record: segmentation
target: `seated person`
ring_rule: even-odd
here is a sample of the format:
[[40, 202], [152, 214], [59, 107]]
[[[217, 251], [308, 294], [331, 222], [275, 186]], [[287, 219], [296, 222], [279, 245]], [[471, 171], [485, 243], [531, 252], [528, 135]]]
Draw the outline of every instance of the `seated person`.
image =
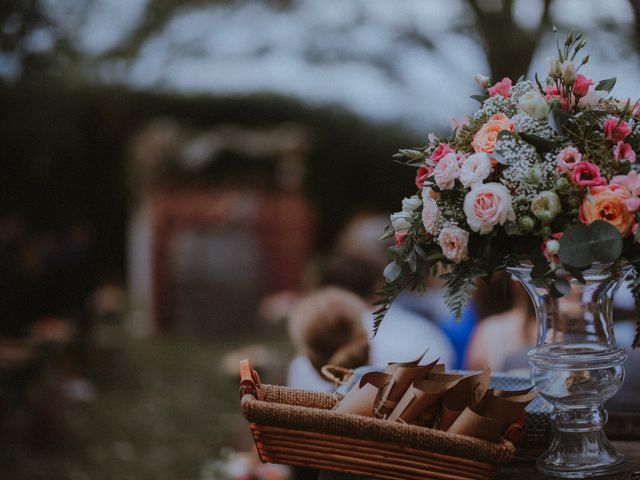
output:
[[329, 392], [334, 391], [334, 385], [322, 377], [320, 371], [323, 366], [329, 364], [351, 369], [367, 364], [369, 359], [369, 345], [368, 334], [361, 321], [366, 313], [366, 306], [357, 296], [343, 289], [332, 287], [325, 287], [303, 298], [293, 310], [289, 319], [289, 334], [298, 354], [290, 364], [287, 383], [290, 387]]
[[340, 287], [355, 293], [364, 301], [368, 310], [362, 319], [370, 339], [370, 365], [384, 367], [387, 363], [408, 360], [415, 358], [426, 350], [425, 362], [438, 359], [450, 369], [456, 365], [456, 352], [451, 342], [439, 325], [424, 316], [411, 312], [400, 303], [394, 303], [387, 313], [376, 335], [373, 335], [374, 311], [378, 309], [374, 304], [379, 298], [376, 293], [382, 288], [382, 268], [376, 263], [365, 257], [337, 255], [329, 260], [323, 272], [322, 284]]

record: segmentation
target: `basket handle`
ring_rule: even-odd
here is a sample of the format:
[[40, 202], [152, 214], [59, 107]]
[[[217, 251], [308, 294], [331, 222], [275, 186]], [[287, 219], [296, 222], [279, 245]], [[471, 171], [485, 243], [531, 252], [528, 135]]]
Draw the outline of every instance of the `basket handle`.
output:
[[240, 397], [242, 398], [247, 394], [259, 399], [262, 397], [262, 389], [259, 374], [253, 369], [249, 359], [240, 360]]
[[353, 375], [353, 370], [345, 368], [340, 366], [332, 365], [324, 365], [321, 369], [321, 373], [325, 378], [333, 383], [338, 386], [346, 384], [351, 376]]

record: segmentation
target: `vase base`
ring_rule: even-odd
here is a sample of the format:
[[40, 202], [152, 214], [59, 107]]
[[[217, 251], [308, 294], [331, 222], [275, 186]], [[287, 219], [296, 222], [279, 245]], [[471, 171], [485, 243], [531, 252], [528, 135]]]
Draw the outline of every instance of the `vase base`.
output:
[[578, 466], [574, 467], [568, 466], [551, 466], [539, 461], [537, 465], [538, 471], [543, 474], [548, 476], [560, 478], [577, 479], [597, 477], [615, 474], [621, 472], [624, 466], [624, 459], [622, 459], [613, 464], [595, 468], [591, 465], [582, 469]]
[[625, 464], [624, 455], [611, 444], [602, 430], [587, 432], [557, 432], [549, 448], [537, 461], [538, 470], [546, 475], [562, 478], [588, 478], [614, 474], [620, 472]]

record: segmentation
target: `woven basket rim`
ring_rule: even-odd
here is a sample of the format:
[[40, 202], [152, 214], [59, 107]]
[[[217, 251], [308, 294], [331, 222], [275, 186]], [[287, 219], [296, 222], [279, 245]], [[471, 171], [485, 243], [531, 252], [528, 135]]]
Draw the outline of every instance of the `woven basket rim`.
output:
[[354, 438], [363, 438], [381, 442], [381, 449], [387, 443], [478, 460], [483, 462], [500, 464], [509, 460], [515, 452], [515, 447], [507, 439], [499, 443], [419, 426], [388, 422], [384, 420], [352, 414], [333, 411], [332, 407], [342, 396], [338, 394], [324, 393], [271, 385], [262, 385], [263, 399], [257, 399], [251, 395], [244, 395], [241, 404], [243, 414], [249, 422], [259, 425], [266, 425]]

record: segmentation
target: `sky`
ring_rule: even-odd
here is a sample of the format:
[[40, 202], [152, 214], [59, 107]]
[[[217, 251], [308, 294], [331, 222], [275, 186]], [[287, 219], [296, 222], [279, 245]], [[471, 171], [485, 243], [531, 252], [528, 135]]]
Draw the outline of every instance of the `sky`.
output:
[[[402, 123], [416, 132], [433, 125], [447, 125], [451, 117], [471, 113], [477, 104], [468, 96], [477, 92], [473, 74], [489, 72], [480, 38], [471, 32], [473, 17], [463, 0], [297, 0], [291, 9], [277, 10], [264, 1], [244, 0], [222, 5], [215, 4], [181, 9], [164, 28], [148, 39], [131, 62], [115, 61], [101, 65], [96, 74], [97, 81], [125, 83], [137, 88], [190, 93], [235, 94], [266, 92], [288, 95], [315, 105], [339, 105], [373, 121]], [[634, 79], [640, 74], [638, 56], [620, 35], [632, 28], [632, 14], [626, 0], [556, 0], [551, 16], [563, 26], [586, 31], [592, 58], [584, 73], [596, 79], [619, 77], [614, 93], [622, 97], [640, 96]], [[97, 55], [118, 44], [144, 16], [147, 0], [103, 0], [94, 2], [87, 19], [74, 24], [73, 1], [47, 0], [49, 9], [58, 21], [77, 32], [78, 42], [88, 55]], [[541, 1], [520, 0], [515, 3], [515, 15], [520, 24], [528, 28], [536, 27], [541, 11]], [[555, 52], [553, 36], [548, 32], [534, 58], [532, 71], [545, 72], [544, 59]], [[610, 32], [597, 27], [604, 19], [616, 27]], [[415, 32], [425, 37], [430, 45], [427, 49], [415, 39]]]

